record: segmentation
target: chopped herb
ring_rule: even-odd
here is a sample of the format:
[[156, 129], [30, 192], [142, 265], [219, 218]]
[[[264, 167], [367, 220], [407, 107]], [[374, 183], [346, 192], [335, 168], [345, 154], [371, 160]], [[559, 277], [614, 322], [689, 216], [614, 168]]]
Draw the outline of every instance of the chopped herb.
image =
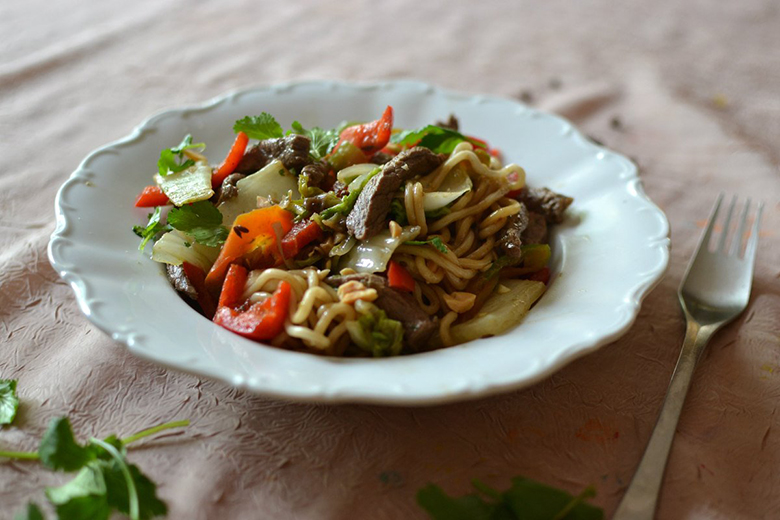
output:
[[263, 111], [259, 116], [247, 116], [240, 120], [236, 121], [233, 128], [235, 132], [244, 132], [251, 138], [261, 140], [275, 138], [281, 138], [284, 134], [281, 125], [277, 122], [273, 116]]
[[165, 176], [171, 173], [175, 173], [183, 170], [195, 164], [193, 160], [190, 159], [180, 162], [184, 150], [196, 148], [205, 149], [205, 143], [192, 143], [192, 136], [188, 133], [177, 147], [162, 150], [158, 162], [158, 171], [160, 175]]
[[446, 254], [449, 250], [440, 237], [436, 236], [426, 240], [422, 241], [418, 240], [408, 241], [404, 242], [405, 245], [412, 245], [416, 246], [431, 245], [435, 248], [442, 253]]
[[187, 241], [185, 241], [184, 244], [185, 247], [189, 248], [191, 247], [191, 243]]
[[302, 125], [297, 121], [292, 122], [292, 129], [290, 133], [307, 136], [310, 140], [310, 156], [315, 162], [324, 159], [333, 149], [337, 143], [339, 138], [339, 133], [336, 129], [326, 130], [318, 127], [314, 127], [309, 130], [304, 129]]
[[396, 198], [391, 201], [390, 214], [391, 220], [393, 220], [399, 224], [399, 225], [404, 226], [408, 224], [408, 218], [405, 207], [404, 202], [400, 199]]
[[153, 240], [157, 235], [170, 229], [170, 227], [160, 222], [161, 216], [161, 207], [156, 207], [153, 213], [149, 214], [149, 220], [146, 226], [133, 226], [133, 232], [143, 239], [139, 247], [142, 252], [149, 240]]
[[426, 218], [437, 219], [449, 214], [452, 210], [447, 206], [446, 206], [430, 211], [426, 211], [425, 214]]
[[280, 176], [284, 176], [285, 175], [285, 171], [282, 169], [281, 168], [278, 172], [278, 173]]
[[595, 497], [595, 488], [588, 487], [575, 497], [562, 490], [523, 477], [514, 477], [510, 489], [500, 492], [475, 479], [472, 483], [477, 492], [460, 497], [451, 497], [436, 485], [431, 484], [419, 490], [417, 494], [417, 502], [435, 520], [523, 520], [528, 519], [551, 520], [603, 520], [603, 509], [587, 504], [586, 500]]
[[391, 141], [394, 143], [407, 146], [415, 145], [431, 149], [433, 152], [438, 153], [450, 154], [459, 143], [466, 141], [479, 148], [485, 148], [484, 143], [468, 137], [454, 130], [433, 125], [429, 125], [419, 129], [400, 132], [392, 136]]
[[170, 226], [189, 235], [200, 244], [211, 247], [218, 247], [227, 239], [228, 231], [222, 224], [222, 215], [214, 205], [207, 201], [200, 201], [177, 208], [171, 209], [168, 215], [168, 222]]
[[0, 425], [11, 424], [15, 418], [19, 405], [19, 401], [16, 395], [16, 389], [17, 381], [9, 379], [0, 379]]

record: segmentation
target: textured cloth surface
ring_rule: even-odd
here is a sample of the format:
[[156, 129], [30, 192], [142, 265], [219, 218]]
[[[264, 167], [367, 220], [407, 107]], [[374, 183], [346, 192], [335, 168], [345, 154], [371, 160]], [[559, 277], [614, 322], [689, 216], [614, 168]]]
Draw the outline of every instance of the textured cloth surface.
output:
[[[168, 419], [191, 418], [193, 425], [180, 434], [143, 442], [130, 458], [160, 484], [159, 493], [170, 505], [170, 519], [254, 519], [427, 518], [414, 502], [415, 491], [432, 481], [451, 493], [466, 493], [471, 477], [504, 488], [518, 473], [576, 492], [589, 483], [598, 487], [596, 503], [612, 514], [651, 434], [685, 331], [675, 292], [712, 203], [719, 191], [765, 200], [766, 207], [752, 299], [746, 312], [713, 339], [696, 372], [669, 460], [658, 516], [662, 519], [775, 519], [780, 511], [780, 416], [775, 413], [780, 393], [780, 182], [780, 4], [774, 1], [538, 2], [287, 2], [140, 0], [127, 5], [110, 2], [8, 0], [0, 4], [0, 270], [0, 378], [18, 378], [22, 407], [15, 425], [0, 430], [0, 445], [15, 449], [34, 449], [50, 417], [68, 413], [79, 438], [111, 433], [127, 434]], [[54, 225], [53, 202], [57, 188], [90, 150], [126, 134], [148, 114], [170, 107], [198, 102], [237, 87], [304, 79], [372, 80], [408, 77], [463, 91], [528, 99], [533, 106], [565, 115], [587, 133], [638, 162], [647, 194], [667, 213], [672, 227], [672, 260], [665, 279], [646, 299], [636, 323], [624, 337], [525, 390], [478, 401], [427, 408], [289, 405], [138, 360], [95, 328], [80, 313], [70, 288], [51, 270], [44, 251]], [[64, 479], [29, 462], [0, 463], [0, 518], [6, 518], [30, 499], [43, 503], [42, 488]]]

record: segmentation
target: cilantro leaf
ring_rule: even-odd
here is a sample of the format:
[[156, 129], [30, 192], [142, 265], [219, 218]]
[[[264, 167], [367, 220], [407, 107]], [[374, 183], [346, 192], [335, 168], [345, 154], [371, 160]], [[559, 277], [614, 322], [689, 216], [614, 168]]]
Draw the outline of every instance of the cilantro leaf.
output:
[[407, 241], [403, 243], [406, 245], [413, 245], [418, 246], [427, 245], [431, 245], [435, 248], [442, 253], [446, 254], [449, 250], [440, 237], [436, 236], [426, 240], [419, 240]]
[[73, 479], [60, 487], [52, 488], [46, 488], [45, 493], [51, 504], [55, 506], [58, 518], [71, 520], [108, 520], [111, 510], [106, 494], [107, 490], [103, 474], [103, 470], [110, 462], [95, 460], [86, 465]]
[[30, 502], [24, 510], [18, 513], [14, 516], [14, 520], [44, 520], [44, 517], [41, 511], [35, 503]]
[[428, 125], [419, 129], [400, 132], [391, 137], [391, 142], [407, 146], [416, 145], [431, 149], [435, 153], [442, 153], [447, 154], [451, 153], [458, 144], [465, 141], [470, 142], [473, 146], [483, 148], [485, 147], [484, 143], [468, 137], [454, 130], [433, 125]]
[[292, 123], [292, 133], [307, 136], [310, 140], [310, 156], [315, 162], [323, 159], [333, 150], [339, 139], [339, 133], [335, 129], [325, 130], [318, 127], [314, 127], [310, 130], [306, 130], [297, 120]]
[[222, 224], [223, 217], [219, 210], [208, 201], [201, 201], [178, 208], [172, 208], [168, 214], [167, 220], [170, 226], [189, 235], [200, 244], [212, 247], [219, 247], [227, 238], [229, 232]]
[[262, 112], [259, 116], [247, 116], [242, 119], [235, 122], [233, 129], [236, 133], [241, 132], [245, 133], [251, 138], [260, 140], [283, 137], [284, 134], [281, 125], [276, 121], [274, 117], [266, 112]]
[[417, 502], [435, 520], [602, 520], [604, 511], [583, 501], [596, 495], [592, 487], [587, 488], [575, 498], [566, 492], [529, 479], [514, 477], [510, 489], [502, 493], [494, 490], [477, 481], [473, 482], [474, 487], [480, 492], [487, 496], [487, 499], [479, 494], [470, 494], [460, 497], [452, 497], [448, 495], [437, 486], [431, 484], [419, 490], [417, 494]]
[[156, 207], [154, 212], [149, 217], [149, 221], [146, 226], [133, 226], [133, 232], [143, 239], [139, 246], [139, 250], [143, 251], [148, 241], [154, 239], [160, 232], [168, 231], [170, 227], [160, 222], [161, 216], [161, 207]]
[[196, 148], [205, 149], [205, 143], [192, 143], [192, 136], [188, 133], [179, 144], [178, 146], [171, 148], [162, 150], [158, 162], [158, 171], [160, 175], [165, 176], [171, 173], [175, 173], [183, 170], [195, 164], [194, 160], [188, 159], [180, 163], [179, 160], [184, 150]]
[[41, 441], [38, 452], [43, 465], [50, 469], [69, 471], [74, 471], [83, 467], [94, 455], [90, 450], [76, 443], [73, 434], [70, 423], [67, 417], [53, 418]]
[[[137, 493], [140, 519], [144, 520], [159, 516], [167, 515], [167, 505], [156, 496], [156, 485], [149, 478], [144, 475], [136, 465], [126, 464]], [[103, 473], [106, 486], [108, 505], [122, 513], [129, 514], [130, 510], [130, 503], [127, 483], [121, 469], [117, 463], [113, 463], [104, 469]]]
[[19, 405], [19, 401], [16, 395], [17, 380], [0, 379], [0, 425], [11, 424], [15, 418]]

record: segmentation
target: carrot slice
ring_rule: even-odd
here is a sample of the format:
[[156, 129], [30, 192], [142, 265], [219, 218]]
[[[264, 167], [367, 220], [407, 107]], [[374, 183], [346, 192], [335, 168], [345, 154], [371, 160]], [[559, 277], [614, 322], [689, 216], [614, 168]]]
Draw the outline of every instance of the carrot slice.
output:
[[135, 207], [152, 207], [166, 205], [170, 204], [169, 198], [164, 193], [160, 187], [155, 185], [150, 185], [143, 189], [136, 199], [135, 203]]
[[211, 182], [214, 189], [220, 186], [226, 177], [234, 172], [239, 163], [243, 157], [248, 143], [248, 138], [247, 134], [243, 132], [239, 132], [232, 146], [225, 159], [218, 169], [213, 172]]

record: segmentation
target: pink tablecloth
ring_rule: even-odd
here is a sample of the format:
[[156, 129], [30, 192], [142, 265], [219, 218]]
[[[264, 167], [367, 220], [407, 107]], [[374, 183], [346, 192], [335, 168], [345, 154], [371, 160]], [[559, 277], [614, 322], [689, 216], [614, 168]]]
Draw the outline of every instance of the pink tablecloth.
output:
[[[147, 442], [129, 456], [156, 481], [174, 519], [239, 518], [297, 519], [348, 518], [426, 518], [413, 499], [417, 489], [432, 481], [452, 493], [465, 493], [473, 476], [501, 488], [517, 473], [574, 491], [592, 483], [599, 489], [595, 502], [611, 514], [629, 481], [653, 426], [684, 332], [675, 292], [712, 201], [721, 190], [767, 202], [753, 294], [748, 311], [714, 339], [697, 372], [672, 451], [659, 510], [661, 519], [776, 518], [780, 509], [780, 415], [775, 413], [780, 391], [780, 225], [778, 167], [780, 160], [780, 10], [773, 0], [731, 2], [449, 2], [199, 2], [141, 0], [120, 5], [112, 2], [9, 0], [0, 5], [0, 285], [0, 378], [18, 378], [22, 408], [16, 424], [0, 431], [1, 446], [33, 450], [50, 417], [68, 413], [80, 438], [114, 432], [125, 434], [170, 418], [190, 417], [194, 424], [181, 434]], [[53, 226], [53, 199], [57, 188], [89, 150], [124, 135], [146, 115], [164, 108], [201, 101], [235, 87], [312, 78], [355, 80], [415, 78], [462, 91], [524, 97], [537, 107], [560, 112], [603, 143], [637, 160], [648, 195], [666, 211], [672, 226], [672, 259], [667, 277], [645, 302], [637, 322], [624, 338], [574, 363], [530, 389], [480, 401], [421, 409], [290, 404], [249, 394], [137, 360], [89, 324], [77, 308], [72, 292], [49, 267], [44, 250]], [[63, 479], [30, 463], [0, 463], [0, 516], [6, 518], [30, 498], [43, 503], [42, 488]]]

